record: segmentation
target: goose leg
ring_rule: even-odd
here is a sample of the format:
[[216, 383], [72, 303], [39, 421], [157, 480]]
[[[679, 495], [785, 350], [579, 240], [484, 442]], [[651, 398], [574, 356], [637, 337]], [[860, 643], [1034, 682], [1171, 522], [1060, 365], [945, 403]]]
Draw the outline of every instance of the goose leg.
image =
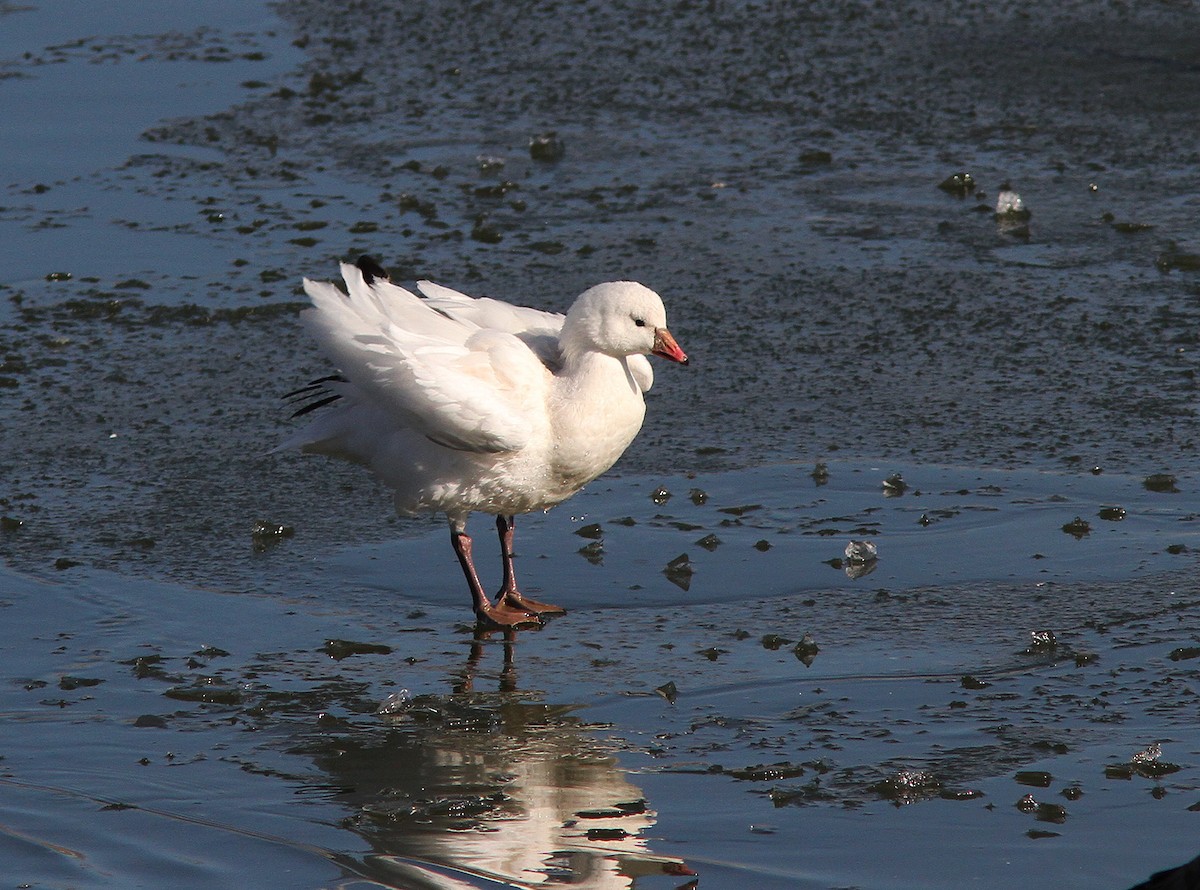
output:
[[474, 611], [479, 624], [496, 627], [505, 628], [539, 623], [535, 614], [502, 601], [494, 605], [483, 590], [472, 560], [472, 540], [465, 532], [465, 522], [451, 520], [451, 537], [453, 546], [472, 594]]
[[515, 529], [515, 520], [513, 516], [498, 515], [496, 522], [499, 535], [503, 564], [503, 583], [497, 597], [497, 605], [505, 605], [540, 616], [566, 614], [566, 610], [559, 606], [541, 602], [528, 598], [521, 594], [516, 585], [513, 561], [513, 541]]

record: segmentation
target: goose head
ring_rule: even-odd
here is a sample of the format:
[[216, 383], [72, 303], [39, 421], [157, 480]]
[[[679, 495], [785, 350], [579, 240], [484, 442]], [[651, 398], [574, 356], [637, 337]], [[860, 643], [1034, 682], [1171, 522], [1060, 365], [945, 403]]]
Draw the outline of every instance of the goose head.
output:
[[599, 284], [589, 289], [578, 297], [568, 312], [562, 329], [561, 342], [567, 356], [592, 351], [619, 358], [640, 354], [654, 354], [682, 364], [688, 364], [688, 358], [667, 328], [665, 309], [658, 294], [637, 282], [619, 281]]

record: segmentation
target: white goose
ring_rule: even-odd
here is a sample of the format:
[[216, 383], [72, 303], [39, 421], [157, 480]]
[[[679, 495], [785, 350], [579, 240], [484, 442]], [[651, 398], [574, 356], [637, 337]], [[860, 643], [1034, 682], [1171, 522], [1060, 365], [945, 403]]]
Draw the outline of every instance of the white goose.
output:
[[[488, 627], [516, 627], [566, 610], [521, 595], [513, 572], [514, 515], [558, 505], [612, 466], [639, 432], [646, 411], [643, 396], [653, 382], [649, 353], [685, 364], [688, 358], [667, 329], [663, 303], [656, 293], [635, 282], [609, 282], [592, 287], [576, 299], [566, 316], [468, 296], [426, 281], [417, 283], [423, 299], [390, 282], [386, 272], [367, 256], [354, 265], [341, 264], [348, 296], [331, 283], [303, 281], [314, 308], [301, 313], [304, 322], [340, 371], [289, 394], [312, 399], [295, 416], [328, 406], [279, 446], [341, 458], [365, 465], [394, 491], [399, 513], [444, 512], [449, 520], [452, 543], [470, 588], [477, 620]], [[484, 592], [473, 563], [466, 521], [473, 510], [496, 515], [503, 560], [503, 583], [494, 603]]]

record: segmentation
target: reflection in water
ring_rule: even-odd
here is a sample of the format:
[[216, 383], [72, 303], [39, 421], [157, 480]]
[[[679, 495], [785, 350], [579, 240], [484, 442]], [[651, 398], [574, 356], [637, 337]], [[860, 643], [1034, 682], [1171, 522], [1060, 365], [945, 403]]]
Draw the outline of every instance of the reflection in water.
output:
[[408, 886], [463, 886], [461, 877], [440, 876], [406, 859], [436, 863], [523, 885], [567, 884], [592, 888], [632, 888], [649, 875], [694, 875], [680, 859], [653, 855], [644, 836], [656, 816], [615, 760], [571, 713], [572, 706], [544, 704], [539, 693], [516, 693], [515, 635], [509, 630], [499, 646], [504, 654], [496, 692], [480, 691], [481, 666], [493, 644], [487, 633], [473, 640], [467, 662], [452, 684], [452, 695], [417, 695], [402, 712], [381, 717], [380, 727], [321, 736], [306, 752], [347, 791], [341, 798], [358, 810], [347, 825], [367, 839], [377, 854], [375, 866]]

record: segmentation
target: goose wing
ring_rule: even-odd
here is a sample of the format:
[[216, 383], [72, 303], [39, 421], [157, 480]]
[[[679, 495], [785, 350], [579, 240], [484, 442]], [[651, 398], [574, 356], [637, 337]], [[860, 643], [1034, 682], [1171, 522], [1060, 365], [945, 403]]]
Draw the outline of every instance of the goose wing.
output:
[[565, 318], [563, 314], [519, 306], [487, 297], [475, 298], [427, 280], [417, 281], [417, 289], [431, 307], [450, 318], [478, 325], [484, 328], [510, 333], [526, 344], [550, 370], [556, 372], [561, 369], [562, 361], [559, 345], [559, 336]]
[[305, 279], [304, 286], [314, 306], [302, 314], [303, 321], [358, 394], [393, 413], [401, 423], [423, 433], [430, 440], [455, 449], [479, 452], [517, 451], [546, 426], [545, 396], [549, 373], [539, 356], [514, 332], [489, 327], [463, 313], [452, 314], [381, 278], [366, 279], [358, 267], [343, 263], [342, 272], [349, 293], [344, 295], [334, 285]]

